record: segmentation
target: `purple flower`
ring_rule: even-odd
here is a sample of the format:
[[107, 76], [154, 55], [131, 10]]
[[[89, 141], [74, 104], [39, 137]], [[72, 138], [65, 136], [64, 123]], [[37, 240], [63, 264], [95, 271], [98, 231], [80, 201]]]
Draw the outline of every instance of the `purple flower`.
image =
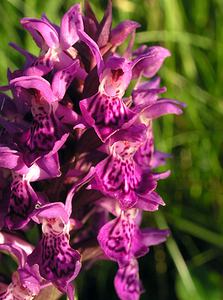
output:
[[20, 248], [19, 245], [16, 245], [16, 237], [14, 237], [14, 243], [0, 243], [0, 251], [5, 251], [12, 255], [16, 257], [18, 261], [18, 269], [12, 275], [12, 281], [7, 287], [6, 285], [4, 291], [0, 290], [0, 299], [5, 300], [11, 300], [15, 299], [22, 300], [32, 300], [35, 296], [39, 294], [41, 287], [42, 289], [43, 280], [38, 272], [38, 270], [35, 266], [31, 268], [26, 262], [27, 254], [24, 250], [24, 248]]
[[166, 240], [166, 238], [169, 234], [169, 230], [159, 230], [148, 228], [143, 229], [139, 229], [137, 218], [138, 210], [128, 210], [127, 212], [121, 211], [120, 215], [116, 218], [110, 221], [103, 226], [100, 230], [98, 235], [98, 239], [100, 246], [103, 250], [106, 256], [112, 260], [118, 262], [119, 266], [122, 267], [128, 265], [132, 258], [135, 257], [135, 258], [140, 257], [144, 255], [149, 251], [149, 246], [156, 245]]
[[128, 127], [128, 131], [121, 130], [116, 134], [113, 137], [110, 141], [109, 150], [109, 156], [98, 164], [97, 163], [95, 177], [92, 182], [91, 188], [99, 190], [104, 194], [110, 197], [118, 200], [122, 209], [127, 209], [137, 205], [137, 202], [140, 201], [141, 197], [147, 197], [156, 187], [157, 183], [149, 168], [145, 170], [139, 166], [135, 160], [135, 154], [145, 139], [146, 135], [146, 126], [142, 124], [140, 125]]
[[132, 259], [128, 265], [124, 267], [119, 268], [114, 280], [114, 284], [118, 297], [122, 300], [139, 300], [140, 296], [143, 291], [143, 289], [141, 281], [140, 281], [138, 272], [139, 270], [138, 263], [136, 259]]
[[70, 217], [72, 210], [72, 200], [76, 189], [90, 179], [94, 171], [92, 168], [87, 175], [78, 182], [74, 184], [67, 196], [65, 204], [61, 202], [56, 202], [40, 206], [36, 206], [36, 208], [32, 215], [32, 219], [37, 223], [42, 223], [42, 228], [43, 236], [34, 250], [28, 257], [27, 260], [30, 266], [37, 264], [39, 265], [39, 272], [43, 278], [51, 282], [61, 291], [67, 293], [70, 300], [74, 299], [72, 282], [77, 276], [81, 268], [81, 256], [79, 252], [71, 247], [69, 243], [70, 235], [69, 236], [70, 226]]
[[69, 9], [69, 10], [63, 17], [61, 23], [60, 29], [55, 25], [53, 24], [43, 15], [41, 19], [24, 18], [20, 21], [24, 28], [28, 30], [31, 34], [38, 47], [41, 49], [41, 56], [35, 60], [31, 66], [27, 68], [25, 74], [28, 75], [38, 75], [42, 76], [50, 72], [53, 68], [60, 69], [67, 67], [72, 64], [77, 55], [77, 51], [71, 46], [79, 40], [78, 30], [83, 30], [83, 23], [79, 4], [76, 4]]
[[10, 229], [19, 229], [25, 227], [30, 220], [30, 216], [34, 209], [36, 204], [42, 202], [42, 200], [35, 192], [29, 182], [55, 177], [60, 175], [58, 157], [58, 155], [56, 154], [46, 159], [41, 159], [36, 163], [34, 163], [29, 169], [25, 164], [22, 157], [22, 154], [17, 151], [5, 146], [0, 146], [0, 167], [7, 168], [11, 170], [11, 180], [9, 188], [4, 188], [3, 199], [2, 218], [4, 218], [4, 224]]
[[99, 70], [99, 79], [100, 83], [98, 88], [98, 92], [94, 95], [81, 101], [80, 106], [82, 113], [87, 123], [94, 128], [100, 139], [104, 142], [113, 134], [122, 127], [123, 124], [131, 119], [134, 115], [131, 111], [125, 104], [122, 99], [123, 96], [130, 82], [131, 78], [131, 72], [132, 64], [127, 60], [121, 57], [111, 56], [105, 63], [104, 69]]
[[[12, 283], [8, 285], [0, 285], [4, 290], [0, 292], [0, 298], [5, 300], [22, 299], [31, 300], [45, 287], [54, 285], [71, 300], [75, 299], [72, 281], [79, 275], [82, 260], [87, 268], [100, 259], [109, 259], [118, 263], [118, 270], [114, 282], [118, 297], [122, 300], [139, 300], [142, 288], [138, 272], [138, 258], [147, 254], [151, 246], [165, 241], [170, 231], [150, 228], [139, 228], [145, 211], [155, 211], [165, 203], [155, 190], [158, 180], [166, 178], [171, 172], [155, 173], [154, 168], [164, 164], [168, 155], [156, 150], [154, 143], [153, 120], [167, 114], [181, 114], [184, 105], [176, 100], [159, 96], [167, 91], [165, 87], [160, 87], [160, 78], [151, 78], [158, 72], [166, 57], [170, 56], [169, 50], [159, 46], [143, 46], [134, 51], [134, 36], [139, 24], [127, 19], [112, 29], [112, 1], [108, 0], [107, 8], [101, 21], [98, 21], [88, 1], [85, 2], [85, 15], [80, 12], [80, 4], [73, 5], [63, 17], [60, 26], [53, 24], [44, 14], [40, 19], [24, 18], [21, 22], [23, 27], [30, 33], [40, 50], [40, 56], [35, 56], [13, 43], [12, 47], [25, 57], [25, 65], [20, 69], [12, 72], [8, 69], [8, 85], [0, 87], [0, 198], [0, 229], [9, 231], [17, 229], [16, 235], [0, 232], [0, 250], [7, 252], [18, 258], [18, 269], [12, 276]], [[42, 229], [42, 234], [35, 248], [17, 237], [29, 235], [31, 227]], [[128, 36], [129, 40], [121, 56], [119, 49]], [[3, 93], [8, 90], [12, 93], [12, 98]], [[75, 228], [75, 236], [69, 234]]]
[[33, 219], [37, 222], [42, 224], [42, 228], [43, 234], [42, 238], [32, 253], [29, 255], [27, 260], [30, 266], [37, 264], [39, 265], [39, 271], [42, 277], [56, 285], [62, 292], [68, 293], [69, 299], [73, 299], [73, 287], [71, 283], [73, 279], [75, 279], [79, 272], [81, 267], [80, 257], [80, 253], [69, 246], [69, 233], [70, 227], [69, 216], [63, 203], [57, 202], [51, 204], [47, 204], [39, 208], [37, 208], [33, 215]]
[[18, 142], [23, 149], [24, 155], [24, 160], [27, 166], [31, 166], [34, 162], [45, 155], [49, 155], [51, 156], [59, 150], [65, 142], [68, 136], [65, 129], [57, 117], [56, 112], [58, 105], [57, 99], [52, 90], [49, 83], [43, 78], [36, 76], [23, 76], [13, 80], [9, 83], [16, 89], [18, 87], [27, 90], [31, 100], [31, 109], [33, 120], [29, 129], [22, 133], [22, 136], [18, 140]]

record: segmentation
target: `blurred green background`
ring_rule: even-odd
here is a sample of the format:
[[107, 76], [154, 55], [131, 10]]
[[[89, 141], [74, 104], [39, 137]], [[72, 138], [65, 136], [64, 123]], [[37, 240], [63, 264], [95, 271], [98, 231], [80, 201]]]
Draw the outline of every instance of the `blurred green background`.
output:
[[[188, 300], [223, 300], [223, 294], [223, 200], [222, 168], [223, 162], [223, 27], [223, 0], [113, 0], [114, 25], [125, 19], [137, 20], [142, 26], [136, 35], [136, 47], [142, 43], [150, 45], [158, 44], [167, 47], [173, 54], [167, 59], [160, 73], [163, 85], [169, 87], [165, 96], [181, 100], [187, 104], [184, 115], [176, 117], [168, 116], [155, 122], [155, 139], [157, 149], [172, 153], [172, 157], [166, 166], [172, 170], [172, 176], [160, 183], [158, 190], [168, 205], [155, 214], [145, 213], [144, 226], [170, 227], [172, 234], [165, 245], [154, 247], [146, 257], [140, 260], [141, 277], [146, 290], [141, 299], [160, 300], [172, 299]], [[35, 54], [39, 52], [29, 35], [24, 32], [19, 23], [19, 19], [24, 16], [39, 17], [43, 11], [53, 22], [58, 23], [63, 13], [75, 2], [70, 0], [26, 0], [0, 0], [0, 64], [0, 83], [5, 85], [7, 68], [15, 69], [22, 65], [23, 59], [7, 45], [11, 40]], [[112, 283], [116, 268], [113, 262], [99, 262], [77, 279], [77, 298], [83, 300], [92, 299], [117, 299], [113, 290]], [[97, 16], [101, 19], [107, 1], [92, 0], [90, 2]]]

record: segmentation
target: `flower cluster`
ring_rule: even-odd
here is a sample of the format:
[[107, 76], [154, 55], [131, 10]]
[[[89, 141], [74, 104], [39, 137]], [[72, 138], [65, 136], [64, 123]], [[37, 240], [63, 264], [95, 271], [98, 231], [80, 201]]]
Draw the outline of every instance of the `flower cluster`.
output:
[[[8, 72], [8, 85], [0, 87], [0, 185], [0, 235], [0, 250], [9, 253], [18, 260], [18, 269], [12, 276], [12, 284], [0, 284], [0, 299], [31, 299], [53, 284], [60, 291], [67, 294], [70, 300], [74, 298], [74, 287], [72, 282], [78, 275], [80, 271], [100, 259], [109, 259], [118, 263], [118, 270], [113, 283], [120, 300], [138, 300], [143, 289], [138, 275], [138, 258], [148, 253], [149, 247], [164, 242], [170, 232], [151, 228], [140, 228], [143, 211], [156, 211], [164, 202], [155, 190], [158, 180], [166, 178], [170, 172], [157, 173], [153, 170], [163, 164], [168, 155], [154, 149], [153, 120], [165, 114], [181, 114], [183, 104], [173, 99], [162, 98], [158, 96], [166, 91], [166, 87], [160, 87], [160, 78], [155, 76], [166, 57], [170, 56], [169, 51], [161, 46], [133, 48], [135, 31], [140, 24], [129, 20], [123, 21], [112, 29], [112, 7], [110, 0], [103, 18], [99, 23], [87, 1], [84, 14], [81, 13], [80, 4], [76, 4], [69, 9], [62, 18], [60, 26], [53, 24], [44, 14], [41, 19], [25, 18], [21, 20], [22, 27], [29, 32], [40, 51], [38, 58], [15, 44], [10, 45], [26, 58], [22, 69]], [[33, 228], [43, 228], [37, 245], [31, 245], [19, 237], [24, 236]], [[127, 46], [121, 55], [119, 49], [119, 45]]]

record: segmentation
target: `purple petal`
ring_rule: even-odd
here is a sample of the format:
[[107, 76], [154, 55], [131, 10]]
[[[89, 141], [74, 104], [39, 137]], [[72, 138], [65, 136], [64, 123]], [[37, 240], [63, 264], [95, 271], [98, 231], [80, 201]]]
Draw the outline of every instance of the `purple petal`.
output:
[[100, 245], [106, 256], [112, 260], [117, 261], [121, 267], [122, 266], [128, 264], [130, 260], [131, 256], [131, 246], [132, 240], [134, 233], [135, 228], [134, 221], [130, 217], [126, 217], [123, 212], [120, 216], [105, 224], [100, 230], [97, 238]]
[[162, 243], [166, 241], [167, 237], [170, 235], [170, 231], [168, 229], [164, 230], [150, 228], [146, 228], [141, 230], [141, 240], [145, 245], [150, 247], [151, 246], [157, 245]]
[[101, 207], [106, 211], [107, 211], [116, 217], [120, 216], [121, 210], [120, 208], [117, 200], [113, 198], [103, 197], [98, 200], [97, 199], [96, 205], [100, 206]]
[[165, 241], [166, 241], [166, 239], [169, 234], [169, 230], [162, 230], [158, 229], [148, 228], [141, 229], [137, 228], [133, 237], [131, 251], [132, 252], [132, 256], [136, 257], [136, 258], [144, 256], [148, 253], [150, 245], [151, 246], [157, 245], [159, 244]]
[[117, 142], [116, 146], [119, 148], [115, 147], [118, 152], [122, 151], [120, 147], [124, 147], [126, 152], [129, 148], [128, 154], [130, 151], [132, 155], [136, 152], [139, 146], [143, 144], [148, 134], [147, 135], [148, 130], [147, 126], [143, 124], [135, 124], [137, 125], [125, 126], [124, 124], [123, 128], [116, 132], [109, 140], [109, 144], [112, 145]]
[[159, 173], [153, 173], [153, 176], [154, 180], [161, 180], [165, 179], [170, 176], [171, 172], [172, 171], [168, 170], [167, 171]]
[[75, 77], [77, 72], [80, 67], [80, 65], [79, 60], [75, 60], [70, 66], [55, 73], [55, 74], [52, 81], [52, 89], [53, 93], [57, 99], [61, 99], [63, 98], [65, 94], [67, 89]]
[[157, 46], [149, 47], [145, 46], [141, 46], [138, 50], [134, 52], [134, 55], [137, 56], [133, 64], [134, 65], [133, 70], [133, 78], [136, 78], [141, 74], [148, 78], [153, 77], [158, 71], [162, 65], [166, 57], [170, 56], [170, 52], [166, 49], [162, 47]]
[[60, 168], [58, 153], [56, 153], [51, 156], [45, 156], [44, 158], [40, 158], [37, 162], [37, 164], [40, 170], [38, 177], [33, 177], [29, 180], [31, 181], [34, 181], [53, 178], [58, 177], [61, 175]]
[[44, 219], [52, 219], [61, 218], [64, 223], [67, 224], [69, 220], [69, 216], [68, 213], [65, 208], [64, 204], [61, 202], [53, 202], [55, 203], [46, 204], [39, 207], [36, 207], [35, 211], [33, 211], [32, 215], [32, 219], [37, 223], [42, 223]]
[[155, 211], [159, 209], [159, 205], [163, 205], [164, 206], [165, 204], [163, 200], [157, 193], [153, 191], [153, 192], [150, 193], [146, 195], [140, 196], [137, 202], [136, 207], [145, 211]]
[[78, 31], [83, 31], [84, 29], [82, 17], [81, 12], [80, 4], [75, 4], [67, 11], [63, 17], [61, 22], [60, 37], [60, 44], [62, 49], [66, 49], [70, 47], [74, 44], [79, 40], [79, 36]]
[[0, 107], [1, 115], [4, 116], [9, 117], [13, 116], [17, 114], [17, 110], [15, 102], [11, 98], [4, 94], [0, 93]]
[[161, 81], [160, 77], [156, 76], [151, 79], [150, 80], [141, 82], [138, 86], [137, 89], [142, 90], [140, 89], [146, 90], [155, 89], [159, 89], [160, 87], [160, 81]]
[[110, 42], [113, 46], [118, 46], [122, 44], [130, 34], [140, 27], [140, 24], [134, 21], [129, 20], [125, 20], [119, 24], [113, 29], [112, 28]]
[[139, 171], [134, 163], [131, 159], [123, 161], [121, 159], [110, 156], [98, 164], [95, 169], [96, 173], [95, 178], [96, 182], [95, 186], [93, 183], [93, 188], [99, 189], [103, 193], [108, 196], [115, 198], [119, 201], [122, 208], [125, 209], [132, 207], [137, 203], [137, 197], [136, 190], [138, 186], [140, 179], [141, 179]]
[[179, 107], [184, 105], [182, 104], [181, 106], [181, 103], [175, 100], [167, 99], [160, 99], [160, 100], [153, 104], [143, 111], [143, 115], [147, 118], [150, 119], [155, 119], [161, 116], [168, 114], [174, 114], [178, 115], [182, 113], [184, 111]]
[[121, 99], [117, 97], [109, 97], [102, 94], [98, 93], [90, 98], [85, 99], [80, 102], [80, 108], [84, 118], [89, 125], [93, 127], [100, 138], [104, 142], [114, 133], [119, 129], [120, 129], [123, 124], [133, 117], [133, 113], [126, 107]]
[[166, 163], [166, 159], [171, 158], [171, 155], [169, 154], [158, 151], [155, 151], [153, 156], [152, 159], [151, 164], [151, 168], [156, 168], [165, 164]]
[[19, 152], [10, 148], [6, 146], [1, 145], [3, 146], [0, 146], [0, 167], [9, 169], [21, 174], [25, 174], [28, 170], [28, 168], [24, 163]]
[[86, 0], [84, 3], [84, 12], [85, 12], [83, 17], [84, 23], [84, 30], [89, 36], [95, 40], [96, 34], [97, 33], [97, 29], [99, 25], [98, 21], [92, 9], [88, 0]]
[[98, 30], [96, 40], [99, 47], [100, 48], [104, 47], [108, 43], [111, 29], [112, 21], [112, 1], [110, 0], [108, 0], [107, 7], [103, 18], [98, 27]]
[[25, 89], [35, 89], [40, 92], [45, 101], [47, 101], [49, 104], [58, 100], [54, 95], [52, 91], [51, 87], [48, 81], [47, 81], [41, 77], [37, 76], [23, 76], [12, 80], [10, 83], [12, 85], [16, 88], [17, 87], [21, 87]]
[[[32, 245], [18, 237], [17, 235], [13, 235], [8, 233], [2, 232], [0, 232], [0, 244], [8, 244], [13, 247], [21, 249], [28, 255], [32, 252], [34, 247]], [[24, 257], [24, 263], [25, 261], [25, 255]]]
[[79, 31], [78, 33], [81, 41], [83, 41], [89, 48], [93, 55], [95, 59], [98, 72], [98, 74], [101, 74], [102, 70], [104, 66], [104, 64], [103, 59], [98, 46], [84, 31]]
[[138, 264], [137, 260], [133, 259], [132, 259], [128, 266], [120, 268], [119, 269], [115, 277], [114, 283], [115, 287], [118, 297], [122, 300], [139, 300], [140, 296], [140, 295], [143, 291], [142, 285], [139, 278], [138, 269]]
[[[12, 136], [19, 134], [21, 134], [22, 128], [21, 123], [13, 122], [8, 121], [7, 119], [3, 118], [0, 115], [0, 124], [7, 132], [8, 133]], [[8, 140], [10, 140], [10, 136], [8, 136], [4, 138], [6, 139], [4, 140], [5, 139], [1, 140], [7, 143]], [[4, 133], [3, 134], [4, 136]]]
[[23, 158], [25, 162], [29, 167], [41, 157], [46, 156], [44, 155], [50, 156], [54, 155], [63, 145], [68, 137], [69, 133], [65, 133], [65, 129], [57, 118], [54, 112], [54, 107], [50, 106], [43, 102], [38, 103], [42, 98], [36, 97], [34, 104], [32, 107], [33, 121], [29, 129], [23, 133], [22, 137], [19, 140], [19, 142], [24, 149]]
[[24, 180], [19, 176], [15, 176], [11, 184], [11, 191], [8, 202], [8, 212], [5, 218], [5, 223], [7, 227], [11, 230], [12, 229], [19, 229], [24, 227], [30, 220], [31, 214], [33, 211], [37, 202], [38, 202], [38, 197], [30, 185], [28, 181]]
[[150, 105], [156, 102], [159, 97], [159, 94], [162, 93], [166, 92], [166, 88], [164, 87], [156, 89], [138, 88], [132, 92], [132, 96], [134, 104], [134, 105], [139, 106], [143, 106]]
[[38, 273], [38, 271], [26, 264], [24, 268], [19, 268], [18, 271], [20, 285], [25, 289], [27, 293], [33, 296], [34, 295], [38, 295], [39, 292], [41, 287], [40, 286], [42, 279]]
[[55, 114], [58, 120], [60, 120], [62, 124], [69, 125], [69, 126], [78, 128], [78, 126], [82, 126], [82, 128], [86, 128], [85, 127], [83, 124], [83, 118], [79, 115], [71, 108], [58, 103], [58, 105]]
[[146, 170], [147, 169], [151, 168], [152, 158], [153, 160], [154, 148], [154, 140], [153, 136], [152, 125], [149, 125], [147, 129], [147, 136], [145, 142], [140, 145], [134, 157], [134, 158], [138, 165], [139, 164], [141, 168]]
[[58, 34], [54, 27], [45, 19], [40, 20], [36, 19], [28, 18], [23, 18], [21, 21], [22, 26], [31, 33], [32, 36], [37, 45], [42, 49], [42, 47], [43, 49], [45, 44], [50, 48], [57, 48], [59, 47], [59, 43]]
[[54, 284], [63, 292], [69, 292], [70, 288], [70, 284], [73, 279], [75, 279], [79, 272], [81, 267], [80, 256], [79, 252], [71, 248], [69, 244], [69, 238], [68, 234], [52, 235], [54, 234], [45, 234], [42, 238], [32, 254], [28, 256], [27, 260], [30, 265], [39, 264], [39, 269], [40, 275], [47, 280], [51, 281]]
[[23, 75], [30, 76], [43, 76], [49, 73], [53, 69], [55, 62], [55, 56], [54, 58], [55, 53], [52, 53], [51, 49], [49, 49], [47, 53], [43, 55], [38, 57], [39, 58], [35, 59], [31, 66], [28, 67], [24, 70]]

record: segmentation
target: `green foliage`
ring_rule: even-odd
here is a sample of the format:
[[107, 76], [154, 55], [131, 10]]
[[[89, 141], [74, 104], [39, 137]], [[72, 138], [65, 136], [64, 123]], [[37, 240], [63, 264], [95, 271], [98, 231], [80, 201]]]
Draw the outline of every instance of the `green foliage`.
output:
[[[134, 19], [143, 25], [136, 36], [137, 44], [159, 44], [169, 48], [173, 55], [168, 59], [160, 73], [164, 85], [168, 86], [168, 91], [165, 96], [179, 99], [187, 104], [184, 115], [176, 117], [168, 116], [155, 123], [156, 145], [159, 150], [173, 153], [173, 158], [169, 160], [168, 165], [172, 172], [171, 177], [159, 185], [159, 190], [168, 205], [158, 213], [146, 215], [145, 224], [152, 224], [156, 221], [158, 225], [162, 227], [169, 226], [172, 231], [172, 236], [167, 243], [167, 251], [165, 260], [166, 268], [164, 274], [150, 272], [144, 266], [142, 271], [143, 280], [148, 293], [142, 298], [163, 300], [170, 299], [192, 299], [196, 300], [215, 299], [222, 299], [222, 282], [219, 277], [222, 271], [223, 228], [222, 224], [223, 216], [223, 187], [222, 183], [223, 175], [222, 169], [223, 159], [222, 122], [223, 114], [223, 71], [223, 2], [219, 0], [114, 0], [114, 24], [125, 19]], [[0, 33], [1, 38], [0, 51], [0, 83], [5, 85], [7, 67], [14, 68], [21, 66], [22, 59], [13, 49], [8, 48], [8, 41], [14, 41], [31, 52], [37, 54], [37, 49], [29, 35], [22, 30], [18, 20], [24, 16], [39, 17], [43, 11], [54, 23], [59, 23], [60, 18], [67, 8], [73, 4], [73, 0], [25, 0], [2, 0], [0, 4], [0, 16], [1, 20]], [[79, 280], [78, 294], [80, 299], [88, 299], [86, 294], [87, 280], [93, 280], [95, 284], [95, 290], [91, 292], [91, 298], [97, 294], [97, 299], [115, 299], [113, 294], [103, 296], [107, 286], [106, 279], [107, 273], [111, 273], [110, 265], [106, 268], [106, 272], [102, 273], [102, 264], [98, 264], [89, 275], [84, 274]], [[91, 2], [96, 14], [101, 18], [107, 1], [92, 0]], [[165, 294], [158, 291], [162, 288], [162, 275], [167, 283], [167, 290]], [[150, 258], [146, 257], [155, 263], [155, 255], [152, 251]]]

